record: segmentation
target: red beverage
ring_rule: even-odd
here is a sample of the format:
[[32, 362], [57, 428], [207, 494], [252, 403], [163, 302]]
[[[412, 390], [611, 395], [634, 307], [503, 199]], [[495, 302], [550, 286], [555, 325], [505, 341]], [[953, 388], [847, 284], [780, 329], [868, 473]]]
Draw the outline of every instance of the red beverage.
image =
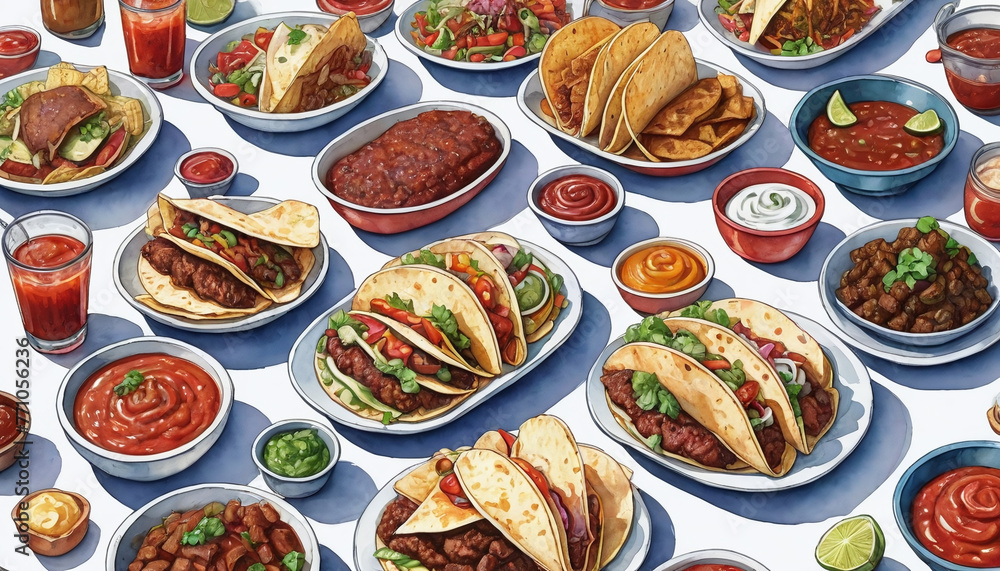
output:
[[199, 184], [209, 184], [219, 182], [229, 177], [234, 169], [233, 162], [227, 157], [215, 152], [205, 151], [193, 155], [184, 160], [180, 168], [181, 176], [191, 182]]
[[47, 271], [39, 272], [14, 266], [9, 267], [26, 332], [42, 340], [53, 341], [65, 339], [80, 331], [86, 324], [90, 273], [90, 256], [81, 256], [87, 248], [83, 242], [71, 237], [60, 235], [44, 235], [29, 240], [14, 251], [13, 257], [23, 265]]
[[152, 87], [169, 87], [179, 82], [183, 75], [182, 70], [184, 58], [186, 17], [185, 0], [119, 0], [123, 31], [130, 70], [132, 74], [142, 79]]
[[36, 61], [39, 50], [39, 38], [36, 33], [28, 28], [14, 27], [0, 28], [0, 78], [16, 74], [29, 68]]

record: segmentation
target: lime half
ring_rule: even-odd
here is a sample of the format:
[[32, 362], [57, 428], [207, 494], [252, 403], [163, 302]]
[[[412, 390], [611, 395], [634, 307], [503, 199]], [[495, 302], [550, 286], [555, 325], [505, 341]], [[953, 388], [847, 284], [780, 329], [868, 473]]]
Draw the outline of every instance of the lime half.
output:
[[196, 25], [210, 25], [217, 24], [225, 20], [233, 12], [235, 5], [235, 0], [187, 0], [186, 17], [187, 21]]
[[878, 565], [884, 555], [885, 545], [883, 533], [876, 521], [867, 514], [841, 520], [827, 531], [820, 540], [815, 552], [816, 561], [825, 569], [832, 571], [871, 571]]
[[857, 122], [857, 118], [851, 111], [842, 97], [840, 91], [836, 90], [831, 97], [827, 104], [826, 111], [828, 118], [834, 126], [841, 127], [849, 127]]
[[904, 125], [904, 130], [913, 135], [920, 136], [935, 135], [943, 129], [943, 125], [938, 115], [933, 109], [929, 109], [910, 118]]

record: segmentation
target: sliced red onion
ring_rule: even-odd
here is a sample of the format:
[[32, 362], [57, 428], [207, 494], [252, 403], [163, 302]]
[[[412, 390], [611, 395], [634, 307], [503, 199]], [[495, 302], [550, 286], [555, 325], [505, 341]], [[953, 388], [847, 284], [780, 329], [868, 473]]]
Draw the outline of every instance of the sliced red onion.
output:
[[502, 267], [507, 268], [513, 260], [514, 255], [510, 253], [506, 246], [500, 244], [492, 247], [492, 253], [496, 256]]
[[769, 342], [758, 348], [760, 355], [765, 359], [769, 359], [770, 353], [774, 350], [775, 346], [773, 342]]
[[549, 494], [556, 506], [560, 516], [564, 529], [568, 530], [570, 525], [568, 512], [564, 505], [560, 496], [552, 490], [549, 490]]

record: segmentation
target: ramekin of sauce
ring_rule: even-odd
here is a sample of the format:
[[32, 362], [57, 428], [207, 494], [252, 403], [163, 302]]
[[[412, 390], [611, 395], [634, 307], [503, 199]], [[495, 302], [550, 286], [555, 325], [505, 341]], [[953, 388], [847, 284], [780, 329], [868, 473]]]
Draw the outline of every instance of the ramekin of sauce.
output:
[[611, 232], [624, 205], [625, 193], [620, 181], [612, 174], [599, 168], [583, 165], [574, 165], [555, 168], [539, 175], [528, 189], [528, 204], [545, 228], [553, 237], [567, 245], [580, 246], [592, 245], [601, 241]]
[[964, 190], [964, 206], [965, 218], [971, 229], [990, 241], [1000, 241], [1000, 141], [984, 145], [973, 155]]
[[10, 513], [19, 534], [28, 535], [28, 547], [38, 555], [57, 556], [65, 554], [77, 546], [85, 536], [89, 525], [90, 509], [89, 501], [78, 493], [51, 488], [36, 491], [18, 500]]
[[713, 193], [713, 207], [717, 228], [729, 247], [743, 258], [757, 262], [772, 263], [786, 260], [801, 250], [812, 236], [821, 219], [825, 209], [825, 199], [819, 187], [802, 175], [780, 168], [754, 168], [735, 173], [722, 181]]
[[0, 472], [12, 465], [23, 448], [30, 428], [30, 413], [26, 403], [18, 399], [13, 395], [0, 390]]
[[649, 314], [678, 309], [697, 301], [708, 287], [715, 272], [714, 262], [709, 253], [699, 245], [683, 239], [658, 237], [643, 241], [628, 247], [618, 255], [612, 267], [612, 278], [619, 292], [628, 305], [639, 312]]
[[300, 498], [315, 494], [326, 484], [340, 456], [340, 445], [335, 433], [323, 424], [305, 419], [278, 421], [263, 430], [257, 437], [252, 446], [252, 458], [262, 475], [267, 486], [277, 493], [290, 498]]
[[38, 33], [30, 27], [12, 25], [0, 27], [0, 78], [11, 76], [27, 69], [34, 65], [40, 51], [41, 39]]
[[934, 26], [939, 44], [940, 60], [944, 67], [948, 84], [959, 103], [976, 113], [991, 115], [1000, 113], [1000, 9], [996, 6], [982, 6], [956, 11], [957, 1], [943, 6], [935, 17]]
[[370, 34], [379, 28], [393, 12], [394, 0], [317, 0], [317, 5], [321, 11], [337, 15], [344, 15], [349, 12], [355, 13], [363, 33]]
[[188, 190], [191, 198], [206, 198], [213, 195], [224, 195], [229, 189], [238, 172], [238, 163], [234, 155], [222, 148], [197, 148], [181, 155], [175, 164], [174, 174], [184, 185]]
[[945, 472], [924, 485], [914, 499], [912, 507], [912, 522], [914, 535], [928, 551], [941, 558], [960, 565], [979, 568], [1000, 568], [1000, 469], [986, 466], [966, 466]]

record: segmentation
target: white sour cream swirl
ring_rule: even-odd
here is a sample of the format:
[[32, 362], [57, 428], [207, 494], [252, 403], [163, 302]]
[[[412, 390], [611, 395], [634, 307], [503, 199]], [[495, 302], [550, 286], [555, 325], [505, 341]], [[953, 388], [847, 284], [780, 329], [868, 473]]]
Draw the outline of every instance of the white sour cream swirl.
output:
[[816, 210], [816, 202], [811, 196], [802, 190], [792, 186], [779, 183], [763, 183], [749, 186], [741, 190], [730, 199], [725, 208], [725, 213], [728, 218], [741, 225], [751, 229], [776, 231], [790, 229], [802, 224], [811, 218]]

